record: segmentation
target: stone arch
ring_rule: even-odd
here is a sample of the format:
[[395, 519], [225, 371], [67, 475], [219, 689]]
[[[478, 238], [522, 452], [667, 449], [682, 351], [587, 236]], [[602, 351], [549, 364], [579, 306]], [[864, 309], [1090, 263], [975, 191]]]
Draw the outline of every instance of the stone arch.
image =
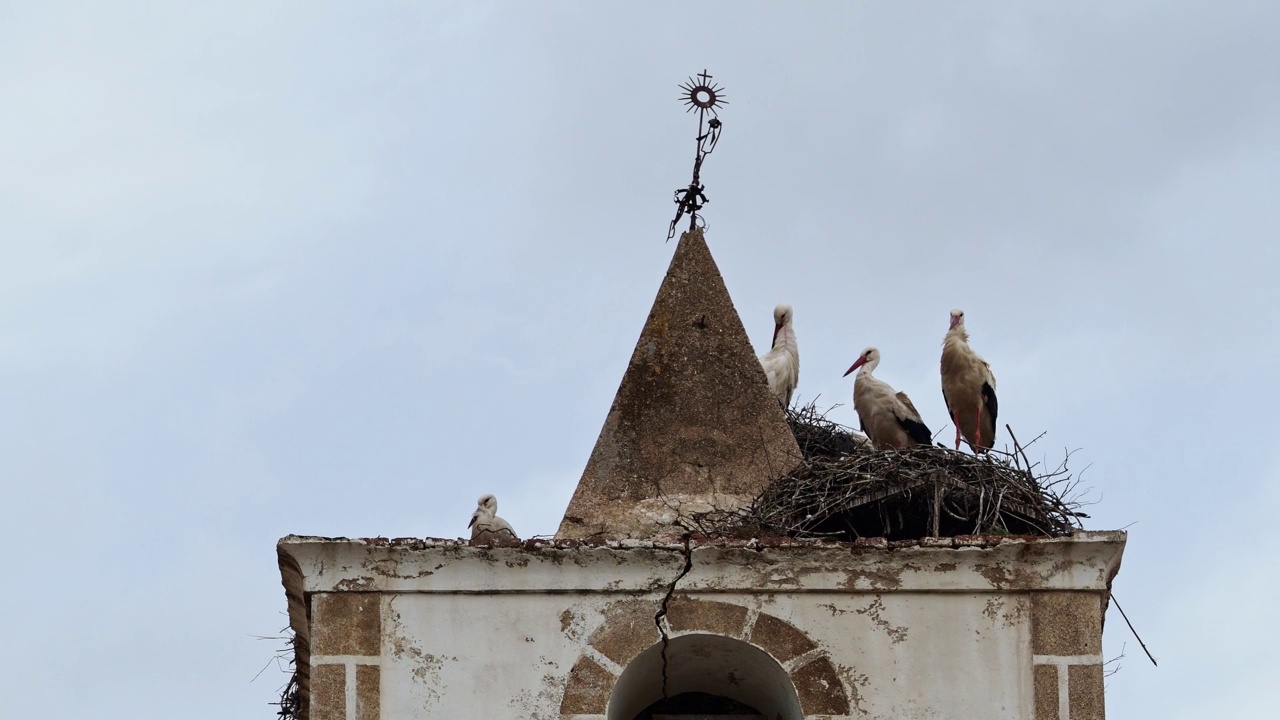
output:
[[[803, 716], [797, 694], [785, 668], [766, 652], [741, 640], [708, 633], [687, 633], [670, 639], [665, 648], [667, 689], [672, 697], [688, 692], [700, 692], [732, 699], [754, 708], [766, 717], [787, 720], [801, 720]], [[606, 720], [632, 720], [643, 710], [663, 697], [663, 644], [655, 643], [632, 660], [616, 680], [606, 708]]]
[[[848, 692], [830, 660], [807, 635], [789, 623], [773, 615], [752, 612], [745, 606], [719, 601], [696, 599], [687, 595], [676, 595], [668, 602], [666, 618], [669, 639], [668, 653], [676, 639], [686, 636], [718, 636], [725, 641], [702, 640], [685, 646], [685, 650], [700, 649], [719, 654], [735, 647], [751, 658], [749, 646], [769, 658], [783, 671], [804, 715], [848, 715], [850, 708]], [[603, 623], [590, 635], [586, 647], [569, 674], [561, 705], [560, 716], [587, 715], [606, 716], [607, 708], [621, 677], [644, 652], [660, 652], [661, 636], [654, 621], [662, 603], [652, 600], [631, 600], [613, 604], [605, 610]], [[751, 666], [761, 670], [767, 665], [758, 657]]]

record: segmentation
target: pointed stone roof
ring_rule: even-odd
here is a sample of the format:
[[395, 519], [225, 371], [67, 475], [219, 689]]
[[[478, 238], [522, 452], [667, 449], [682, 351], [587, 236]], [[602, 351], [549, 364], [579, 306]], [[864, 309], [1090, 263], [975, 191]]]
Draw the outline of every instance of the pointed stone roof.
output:
[[555, 537], [560, 538], [647, 538], [681, 529], [675, 521], [679, 515], [713, 509], [732, 509], [750, 501], [771, 480], [793, 468], [802, 457], [779, 402], [769, 393], [766, 378], [700, 230], [683, 233], [594, 449]]

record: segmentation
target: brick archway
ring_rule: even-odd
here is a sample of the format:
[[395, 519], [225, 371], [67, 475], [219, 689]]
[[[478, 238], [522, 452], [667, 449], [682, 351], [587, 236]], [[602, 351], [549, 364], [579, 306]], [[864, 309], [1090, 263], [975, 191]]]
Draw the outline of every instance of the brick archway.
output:
[[[670, 638], [693, 634], [716, 635], [748, 643], [766, 653], [785, 670], [795, 691], [804, 715], [848, 715], [850, 707], [848, 693], [830, 660], [806, 634], [780, 618], [736, 604], [677, 595], [668, 604], [665, 621]], [[592, 634], [570, 673], [560, 707], [560, 717], [589, 716], [605, 717], [609, 699], [622, 672], [643, 652], [662, 640], [654, 620], [661, 606], [658, 601], [632, 600], [614, 604], [606, 610], [604, 620]]]

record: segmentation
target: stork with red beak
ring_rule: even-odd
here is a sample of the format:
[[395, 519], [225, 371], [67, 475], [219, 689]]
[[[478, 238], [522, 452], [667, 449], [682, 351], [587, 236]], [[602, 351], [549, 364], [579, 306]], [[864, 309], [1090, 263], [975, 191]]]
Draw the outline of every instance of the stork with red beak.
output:
[[957, 429], [955, 447], [959, 449], [962, 436], [976, 454], [986, 453], [995, 442], [997, 412], [996, 381], [988, 363], [969, 346], [963, 310], [955, 309], [950, 312], [950, 327], [944, 338], [940, 365], [942, 390], [948, 411]]
[[931, 444], [932, 435], [909, 398], [904, 392], [896, 392], [889, 384], [871, 375], [881, 359], [880, 352], [875, 347], [867, 347], [844, 375], [860, 370], [856, 376], [853, 397], [855, 409], [859, 417], [860, 429], [879, 447], [900, 449], [920, 445], [927, 446]]
[[790, 305], [784, 303], [776, 306], [774, 310], [775, 325], [770, 350], [759, 359], [768, 380], [770, 390], [784, 407], [789, 406], [794, 391], [798, 383], [798, 348], [793, 327], [793, 312]]

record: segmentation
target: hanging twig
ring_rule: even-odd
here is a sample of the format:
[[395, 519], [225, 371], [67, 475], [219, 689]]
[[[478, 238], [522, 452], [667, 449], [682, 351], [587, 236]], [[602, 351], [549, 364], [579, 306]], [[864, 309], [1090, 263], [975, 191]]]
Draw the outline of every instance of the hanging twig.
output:
[[1141, 638], [1137, 633], [1129, 619], [1116, 599], [1114, 593], [1109, 591], [1109, 598], [1113, 601], [1120, 612], [1127, 625], [1154, 666], [1158, 666], [1157, 662], [1145, 645]]

